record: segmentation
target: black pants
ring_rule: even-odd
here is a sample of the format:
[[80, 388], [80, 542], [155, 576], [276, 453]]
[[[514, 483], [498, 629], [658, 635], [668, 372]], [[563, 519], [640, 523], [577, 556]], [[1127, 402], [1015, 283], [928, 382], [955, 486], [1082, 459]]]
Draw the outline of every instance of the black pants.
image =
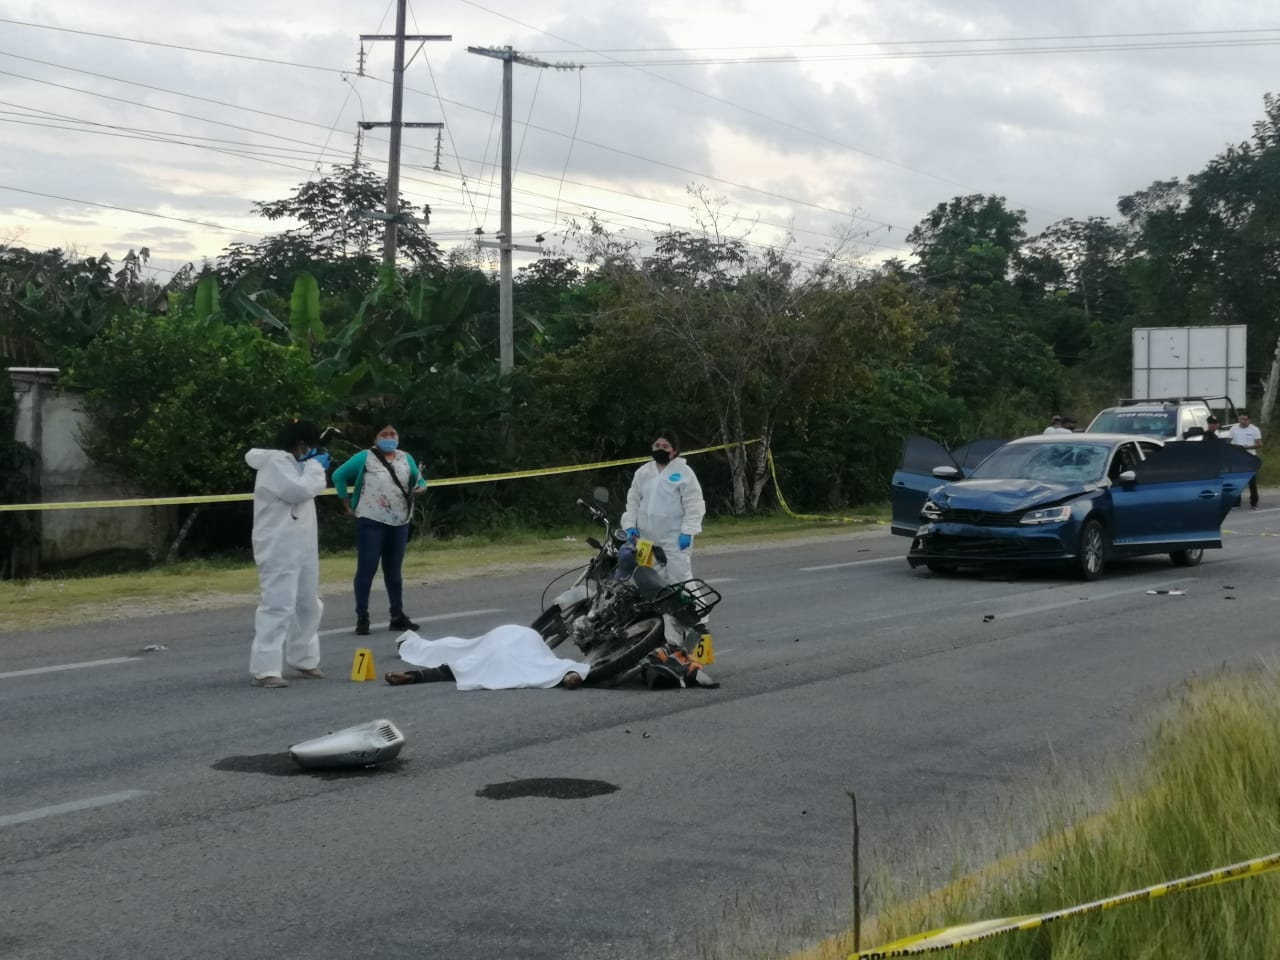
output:
[[1256, 473], [1250, 477], [1249, 483], [1250, 503], [1251, 507], [1256, 507], [1259, 501]]
[[452, 669], [446, 664], [435, 668], [424, 668], [405, 671], [406, 675], [410, 678], [410, 683], [434, 682], [451, 680], [455, 679]]

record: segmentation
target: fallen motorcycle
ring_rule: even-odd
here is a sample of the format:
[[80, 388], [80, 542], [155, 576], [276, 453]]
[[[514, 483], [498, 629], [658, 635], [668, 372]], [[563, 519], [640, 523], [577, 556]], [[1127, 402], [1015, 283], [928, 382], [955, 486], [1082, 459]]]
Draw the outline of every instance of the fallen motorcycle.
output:
[[[614, 525], [602, 508], [608, 501], [608, 491], [598, 487], [593, 494], [594, 505], [578, 498], [577, 504], [603, 526], [604, 539], [586, 538], [595, 553], [572, 584], [546, 605], [532, 626], [552, 649], [569, 640], [591, 666], [588, 683], [620, 683], [638, 669], [644, 658], [665, 641], [664, 616], [671, 616], [685, 633], [685, 645], [692, 650], [701, 637], [700, 625], [722, 597], [702, 579], [671, 583], [663, 574], [666, 560], [662, 547], [632, 544], [624, 530]], [[561, 574], [547, 586], [552, 586], [568, 574]], [[651, 558], [652, 567], [641, 561]]]

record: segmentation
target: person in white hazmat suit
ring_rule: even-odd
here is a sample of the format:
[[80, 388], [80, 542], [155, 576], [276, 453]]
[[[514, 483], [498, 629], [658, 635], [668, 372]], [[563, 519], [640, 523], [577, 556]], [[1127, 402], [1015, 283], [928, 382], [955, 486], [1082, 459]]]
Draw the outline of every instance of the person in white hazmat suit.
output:
[[[636, 471], [627, 496], [627, 504], [621, 523], [633, 541], [643, 537], [663, 548], [667, 558], [664, 574], [672, 583], [692, 579], [692, 539], [702, 532], [705, 505], [699, 481], [686, 460], [679, 456], [679, 437], [673, 430], [663, 429], [652, 444], [652, 461], [643, 465]], [[684, 646], [683, 630], [673, 616], [665, 615], [665, 638], [675, 645]]]
[[324, 607], [319, 597], [318, 532], [314, 499], [325, 490], [329, 454], [317, 451], [321, 433], [314, 423], [294, 419], [283, 425], [277, 437], [277, 449], [251, 449], [245, 456], [246, 463], [257, 472], [254, 491], [253, 551], [259, 574], [261, 597], [255, 616], [255, 631], [250, 660], [253, 685], [271, 688], [288, 687], [282, 672], [286, 664], [306, 678], [321, 679], [318, 629]]

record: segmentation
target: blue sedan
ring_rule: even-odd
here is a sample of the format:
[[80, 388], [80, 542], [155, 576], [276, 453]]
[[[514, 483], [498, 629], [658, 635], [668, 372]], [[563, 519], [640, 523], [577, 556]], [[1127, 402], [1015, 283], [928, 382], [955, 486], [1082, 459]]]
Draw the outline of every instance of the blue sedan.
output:
[[893, 532], [913, 538], [907, 559], [912, 568], [922, 565], [935, 572], [951, 572], [961, 567], [1055, 562], [1069, 564], [1084, 581], [1098, 578], [1110, 558], [1167, 553], [1176, 565], [1199, 565], [1205, 548], [1221, 548], [1221, 523], [1256, 470], [1258, 459], [1222, 441], [1165, 444], [1161, 439], [1107, 434], [1053, 434], [1026, 437], [1008, 442], [982, 441], [953, 452], [921, 436], [907, 439], [901, 466], [892, 478]]

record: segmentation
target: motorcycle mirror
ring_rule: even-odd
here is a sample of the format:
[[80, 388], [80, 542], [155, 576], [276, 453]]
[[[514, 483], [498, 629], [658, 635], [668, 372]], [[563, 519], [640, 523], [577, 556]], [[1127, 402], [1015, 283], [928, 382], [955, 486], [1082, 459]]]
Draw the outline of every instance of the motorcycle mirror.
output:
[[593, 489], [592, 496], [593, 500], [602, 505], [609, 503], [609, 494], [608, 489], [602, 486], [599, 486]]

